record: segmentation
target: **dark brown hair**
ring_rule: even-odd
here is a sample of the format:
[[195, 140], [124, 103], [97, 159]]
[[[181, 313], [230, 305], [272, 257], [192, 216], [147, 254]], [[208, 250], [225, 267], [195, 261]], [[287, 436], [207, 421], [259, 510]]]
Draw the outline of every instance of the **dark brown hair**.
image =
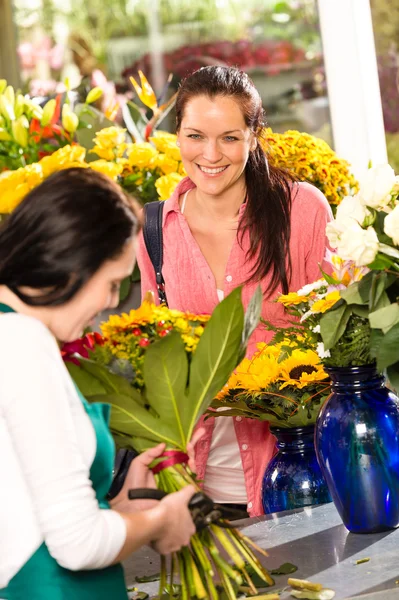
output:
[[[79, 168], [69, 168], [55, 173], [30, 192], [0, 227], [0, 284], [8, 286], [24, 303], [33, 306], [58, 306], [69, 301], [106, 261], [117, 258], [127, 241], [138, 232], [139, 224], [138, 213], [134, 205], [119, 186], [109, 178], [91, 169]], [[29, 295], [21, 291], [25, 287], [39, 290], [39, 294]]]
[[245, 217], [241, 222], [238, 234], [241, 243], [246, 230], [250, 237], [250, 248], [246, 258], [257, 258], [256, 264], [250, 275], [250, 281], [259, 281], [270, 274], [270, 282], [266, 291], [271, 294], [280, 284], [284, 293], [288, 293], [291, 270], [291, 263], [289, 247], [291, 228], [290, 222], [292, 186], [294, 180], [289, 174], [269, 164], [259, 141], [265, 126], [264, 113], [260, 96], [250, 78], [243, 72], [235, 68], [216, 66], [202, 68], [190, 75], [182, 82], [176, 101], [176, 125], [179, 132], [187, 103], [194, 97], [204, 95], [212, 99], [218, 96], [230, 97], [238, 103], [241, 109], [247, 126], [254, 132], [258, 139], [257, 147], [250, 153], [245, 170], [247, 201]]

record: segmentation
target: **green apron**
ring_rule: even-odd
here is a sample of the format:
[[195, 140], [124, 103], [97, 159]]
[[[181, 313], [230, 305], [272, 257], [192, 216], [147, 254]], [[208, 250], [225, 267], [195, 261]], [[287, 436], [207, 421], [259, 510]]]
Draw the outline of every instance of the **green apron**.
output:
[[[122, 566], [118, 564], [104, 569], [85, 571], [71, 571], [60, 566], [49, 553], [44, 542], [8, 584], [7, 588], [0, 590], [0, 599], [17, 600], [127, 600], [127, 595]], [[78, 390], [79, 396], [92, 423], [95, 431], [97, 443], [96, 454], [90, 470], [90, 476], [100, 508], [110, 508], [105, 496], [111, 485], [115, 451], [113, 441], [108, 426], [110, 407], [105, 404], [90, 404], [86, 401]], [[8, 306], [0, 303], [0, 312], [15, 312]]]

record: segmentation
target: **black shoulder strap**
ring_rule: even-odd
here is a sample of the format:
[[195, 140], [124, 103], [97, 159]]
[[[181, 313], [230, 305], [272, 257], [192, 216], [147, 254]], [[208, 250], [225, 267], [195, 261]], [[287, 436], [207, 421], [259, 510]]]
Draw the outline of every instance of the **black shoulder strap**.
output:
[[156, 201], [144, 204], [144, 223], [143, 232], [146, 248], [151, 261], [154, 267], [159, 300], [163, 304], [167, 304], [167, 299], [165, 291], [165, 284], [162, 273], [163, 257], [163, 237], [162, 226], [164, 201]]

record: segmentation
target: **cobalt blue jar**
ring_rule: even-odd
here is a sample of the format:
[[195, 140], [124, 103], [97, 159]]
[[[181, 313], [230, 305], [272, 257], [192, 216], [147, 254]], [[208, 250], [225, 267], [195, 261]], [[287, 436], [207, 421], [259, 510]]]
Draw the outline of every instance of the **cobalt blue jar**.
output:
[[331, 502], [331, 498], [326, 483], [322, 474], [316, 457], [314, 443], [314, 425], [294, 428], [278, 428], [272, 427], [271, 432], [277, 437], [277, 447], [278, 451], [267, 467], [263, 478], [262, 493], [263, 507], [265, 514]]
[[374, 533], [396, 528], [399, 524], [399, 401], [397, 396], [385, 386], [385, 379], [377, 371], [375, 366], [326, 368], [332, 380], [332, 393], [321, 409], [316, 426], [315, 442], [318, 459], [336, 507], [347, 529], [354, 533]]

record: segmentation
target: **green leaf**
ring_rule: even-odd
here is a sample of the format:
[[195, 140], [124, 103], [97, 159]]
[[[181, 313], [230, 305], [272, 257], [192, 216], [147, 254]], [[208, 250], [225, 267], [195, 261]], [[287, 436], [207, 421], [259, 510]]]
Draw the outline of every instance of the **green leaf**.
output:
[[351, 307], [343, 304], [336, 309], [327, 312], [320, 318], [320, 331], [323, 341], [326, 350], [333, 348], [342, 336], [344, 334], [347, 324], [352, 313]]
[[256, 328], [259, 323], [261, 312], [263, 300], [263, 296], [262, 291], [260, 286], [257, 286], [256, 290], [253, 295], [248, 305], [247, 309], [245, 313], [244, 321], [244, 325], [242, 337], [242, 343], [240, 351], [240, 360], [245, 356], [247, 345], [250, 337]]
[[99, 379], [92, 374], [88, 372], [81, 367], [69, 361], [65, 363], [69, 373], [83, 396], [88, 399], [90, 396], [97, 395], [105, 394], [108, 392], [101, 383]]
[[377, 366], [378, 370], [383, 371], [383, 370], [397, 362], [398, 355], [399, 341], [399, 322], [387, 332], [381, 340], [379, 346], [376, 357], [377, 359]]
[[[81, 120], [83, 117], [86, 124], [85, 128], [77, 130], [76, 135], [77, 142], [87, 150], [92, 149], [94, 145], [93, 141], [97, 132], [104, 128], [113, 126], [116, 124], [109, 120], [104, 114], [93, 107], [89, 107], [85, 104], [77, 104], [74, 109], [74, 111]], [[91, 162], [99, 159], [98, 155], [87, 153], [85, 162]]]
[[382, 329], [384, 333], [387, 333], [395, 324], [399, 322], [399, 306], [397, 303], [393, 303], [386, 306], [374, 312], [370, 313], [369, 318], [371, 327], [377, 329]]
[[354, 304], [351, 307], [353, 314], [365, 319], [367, 319], [369, 315], [369, 309], [367, 305], [362, 306]]
[[291, 574], [297, 571], [298, 567], [291, 563], [287, 562], [288, 563], [284, 563], [279, 567], [270, 571], [271, 576], [272, 575], [286, 575]]
[[131, 276], [124, 278], [121, 283], [119, 293], [119, 301], [121, 302], [125, 300], [129, 294], [131, 285]]
[[394, 263], [394, 261], [390, 260], [386, 255], [379, 253], [376, 257], [374, 261], [368, 265], [368, 268], [372, 270], [372, 271], [383, 270], [391, 267]]
[[136, 575], [135, 580], [137, 583], [141, 583], [154, 582], [160, 580], [161, 575], [159, 574], [161, 573], [157, 573], [152, 575], [137, 576]]
[[126, 396], [120, 393], [97, 396], [92, 396], [89, 402], [105, 402], [111, 405], [112, 411], [111, 410], [110, 428], [123, 436], [131, 436], [133, 447], [139, 450], [143, 449], [143, 439], [149, 443], [144, 445], [148, 448], [163, 441], [175, 447], [179, 445], [179, 440], [175, 433], [168, 424], [164, 423], [158, 418], [153, 415], [146, 409], [135, 402], [132, 397]]
[[162, 424], [167, 424], [174, 433], [178, 442], [177, 447], [186, 450], [187, 442], [187, 422], [184, 422], [184, 416], [187, 412], [187, 400], [185, 392], [188, 378], [188, 361], [184, 343], [179, 332], [172, 331], [169, 335], [149, 346], [145, 355], [143, 370], [147, 399], [150, 405], [154, 407], [160, 417]]
[[234, 290], [217, 306], [205, 328], [191, 362], [189, 388], [185, 421], [188, 425], [186, 430], [188, 439], [190, 439], [197, 421], [209, 406], [215, 396], [221, 389], [238, 363], [241, 344], [244, 319], [244, 313], [241, 298], [241, 287]]
[[144, 141], [144, 134], [146, 126], [148, 121], [144, 113], [136, 104], [129, 100], [122, 108], [122, 113], [123, 119], [127, 129], [135, 142], [140, 143]]
[[387, 377], [390, 385], [398, 394], [399, 392], [399, 362], [395, 362], [394, 364], [390, 365], [387, 369]]
[[[107, 394], [116, 393], [120, 393], [126, 396], [133, 398], [141, 404], [140, 399], [140, 395], [137, 390], [133, 389], [130, 384], [125, 378], [110, 372], [107, 367], [100, 364], [89, 359], [82, 359], [80, 361], [80, 368], [98, 380], [105, 390]], [[87, 395], [81, 389], [82, 394], [85, 396]]]
[[319, 264], [319, 267], [322, 275], [326, 282], [331, 285], [337, 285], [341, 282], [335, 278], [324, 271]]
[[385, 291], [389, 284], [387, 273], [379, 271], [373, 273], [371, 286], [369, 296], [369, 308], [371, 312], [388, 305], [390, 303], [387, 295]]
[[382, 341], [384, 337], [384, 333], [379, 329], [371, 329], [370, 336], [370, 356], [375, 359], [377, 359], [376, 358], [378, 354], [381, 342]]
[[363, 305], [367, 304], [368, 300], [368, 290], [366, 295], [360, 293], [360, 286], [359, 282], [357, 282], [352, 284], [345, 289], [340, 291], [340, 295], [343, 300], [349, 305], [357, 304], [359, 305]]

